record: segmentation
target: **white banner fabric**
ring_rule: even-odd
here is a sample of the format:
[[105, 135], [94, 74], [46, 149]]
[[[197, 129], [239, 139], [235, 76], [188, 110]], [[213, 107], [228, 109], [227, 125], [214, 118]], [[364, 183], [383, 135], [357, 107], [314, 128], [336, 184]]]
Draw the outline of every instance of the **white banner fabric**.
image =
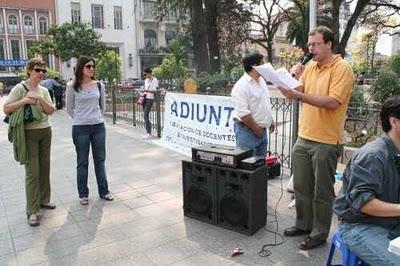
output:
[[187, 155], [191, 156], [191, 148], [196, 146], [213, 144], [235, 146], [235, 136], [233, 128], [233, 113], [234, 107], [231, 98], [226, 96], [199, 95], [193, 94], [173, 93], [167, 92], [165, 99], [164, 124], [162, 135], [161, 144], [169, 148]]

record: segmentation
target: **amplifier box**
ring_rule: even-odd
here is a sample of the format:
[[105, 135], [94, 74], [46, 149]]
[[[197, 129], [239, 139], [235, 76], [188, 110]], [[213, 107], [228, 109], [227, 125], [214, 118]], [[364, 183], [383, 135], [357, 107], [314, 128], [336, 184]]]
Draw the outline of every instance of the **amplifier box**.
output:
[[239, 167], [240, 161], [249, 157], [252, 155], [252, 150], [244, 150], [236, 147], [220, 145], [211, 145], [207, 146], [201, 146], [192, 148], [192, 160], [205, 163], [209, 163], [226, 167], [235, 168]]
[[255, 156], [244, 159], [240, 163], [240, 167], [241, 169], [250, 170], [254, 170], [264, 165], [265, 163], [265, 158], [262, 156]]

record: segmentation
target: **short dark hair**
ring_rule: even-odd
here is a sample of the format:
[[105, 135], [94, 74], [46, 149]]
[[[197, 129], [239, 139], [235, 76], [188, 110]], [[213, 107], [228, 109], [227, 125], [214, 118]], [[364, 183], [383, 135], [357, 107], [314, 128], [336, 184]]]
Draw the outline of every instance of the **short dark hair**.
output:
[[145, 68], [143, 72], [146, 73], [151, 74], [152, 73], [152, 69], [150, 68]]
[[389, 132], [392, 128], [389, 120], [391, 118], [389, 117], [394, 117], [398, 119], [400, 119], [400, 96], [392, 96], [387, 99], [383, 104], [380, 114], [381, 122], [383, 131], [385, 132]]
[[264, 56], [258, 53], [255, 53], [248, 55], [243, 58], [242, 61], [244, 69], [246, 72], [250, 72], [252, 69], [254, 65], [260, 65], [261, 62], [264, 57]]
[[334, 32], [329, 28], [325, 26], [318, 26], [309, 32], [309, 36], [313, 36], [317, 34], [321, 34], [325, 43], [329, 42], [329, 40], [332, 44], [331, 49], [333, 50], [335, 47]]

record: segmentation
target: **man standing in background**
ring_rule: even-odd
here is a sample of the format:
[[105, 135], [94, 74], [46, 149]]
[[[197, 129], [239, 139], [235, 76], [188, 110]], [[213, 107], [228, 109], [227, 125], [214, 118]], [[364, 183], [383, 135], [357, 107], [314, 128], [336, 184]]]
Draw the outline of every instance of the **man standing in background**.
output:
[[268, 138], [268, 127], [272, 133], [274, 130], [274, 124], [271, 112], [269, 91], [265, 81], [257, 71], [253, 67], [264, 63], [263, 55], [256, 53], [245, 57], [242, 61], [245, 72], [241, 78], [236, 82], [232, 90], [231, 94], [234, 105], [234, 130], [236, 138], [236, 147], [244, 149], [251, 149], [253, 152], [253, 156], [266, 156], [267, 152]]
[[332, 212], [332, 207], [335, 196], [334, 191], [335, 173], [338, 161], [343, 149], [343, 138], [345, 118], [352, 87], [354, 82], [354, 76], [350, 64], [333, 52], [334, 46], [334, 34], [329, 28], [322, 26], [316, 28], [309, 33], [308, 44], [309, 52], [313, 54], [313, 61], [305, 67], [299, 63], [291, 70], [296, 78], [300, 78], [300, 87], [294, 90], [278, 87], [285, 96], [290, 99], [301, 101], [300, 125], [297, 140], [293, 148], [292, 157], [292, 164], [294, 187], [296, 202], [296, 221], [295, 226], [286, 229], [283, 235], [288, 236], [308, 235], [300, 244], [299, 248], [305, 250], [311, 249], [325, 243], [330, 231]]

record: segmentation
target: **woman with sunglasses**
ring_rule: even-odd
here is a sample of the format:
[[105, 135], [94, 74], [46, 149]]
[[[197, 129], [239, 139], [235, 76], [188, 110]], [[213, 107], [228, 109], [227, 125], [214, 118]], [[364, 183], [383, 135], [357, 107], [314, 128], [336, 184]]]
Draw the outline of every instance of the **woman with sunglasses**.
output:
[[157, 78], [155, 78], [152, 74], [152, 69], [148, 68], [147, 67], [144, 71], [143, 75], [145, 79], [145, 83], [143, 89], [144, 90], [146, 96], [144, 104], [143, 102], [144, 115], [146, 134], [141, 138], [144, 139], [148, 139], [152, 138], [151, 131], [150, 114], [151, 110], [154, 100], [155, 96], [154, 94], [158, 88], [159, 84]]
[[39, 84], [46, 74], [46, 64], [42, 59], [34, 58], [27, 63], [26, 69], [28, 77], [27, 79], [14, 87], [11, 91], [4, 106], [4, 113], [9, 114], [20, 111], [25, 105], [30, 104], [32, 110], [35, 109], [40, 115], [35, 115], [36, 119], [31, 122], [27, 122], [23, 123], [25, 137], [25, 141], [21, 141], [27, 151], [27, 160], [19, 162], [25, 165], [25, 181], [26, 203], [26, 212], [29, 225], [36, 226], [40, 225], [39, 216], [39, 212], [40, 208], [49, 209], [55, 209], [57, 206], [50, 202], [50, 156], [52, 132], [48, 119], [48, 115], [52, 115], [55, 109], [51, 100], [48, 90]]
[[106, 136], [103, 115], [105, 111], [105, 85], [94, 79], [95, 71], [95, 63], [92, 58], [85, 56], [81, 56], [78, 60], [75, 69], [75, 79], [71, 86], [68, 86], [66, 93], [66, 110], [73, 120], [72, 134], [77, 156], [77, 185], [79, 196], [79, 200], [82, 205], [88, 205], [89, 201], [88, 176], [88, 164], [89, 150], [91, 145], [99, 197], [110, 202], [114, 199], [108, 189], [108, 185], [105, 168], [106, 150], [105, 144]]

